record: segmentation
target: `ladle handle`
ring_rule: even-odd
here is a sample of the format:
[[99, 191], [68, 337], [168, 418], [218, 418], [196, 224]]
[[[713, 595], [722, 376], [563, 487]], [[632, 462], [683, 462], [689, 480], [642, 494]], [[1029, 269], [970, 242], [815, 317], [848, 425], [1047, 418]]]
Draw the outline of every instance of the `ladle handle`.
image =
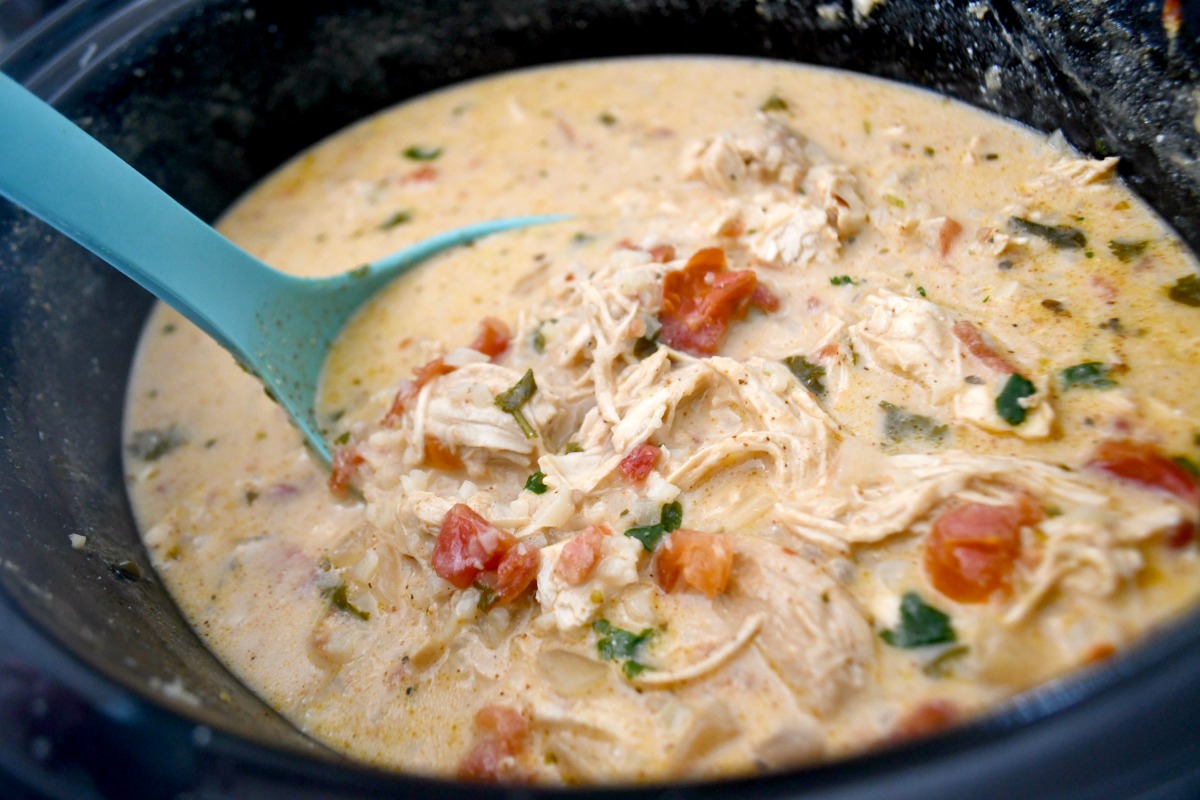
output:
[[0, 194], [44, 220], [180, 311], [240, 358], [248, 357], [239, 344], [248, 340], [256, 308], [286, 279], [226, 239], [65, 117], [10, 78], [0, 73]]

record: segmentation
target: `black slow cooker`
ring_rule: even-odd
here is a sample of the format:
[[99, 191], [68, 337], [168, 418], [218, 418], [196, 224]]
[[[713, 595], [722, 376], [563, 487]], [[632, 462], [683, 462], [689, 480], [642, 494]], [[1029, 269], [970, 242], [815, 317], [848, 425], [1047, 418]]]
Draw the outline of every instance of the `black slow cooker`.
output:
[[[1120, 154], [1122, 175], [1196, 248], [1200, 245], [1200, 138], [1196, 128], [1200, 64], [1200, 7], [1171, 0], [882, 0], [361, 0], [76, 0], [0, 53], [0, 68], [44, 97], [202, 217], [213, 218], [252, 183], [302, 148], [367, 114], [429, 89], [494, 71], [562, 60], [637, 53], [715, 53], [757, 55], [831, 65], [922, 85], [1048, 131], [1059, 129], [1079, 148], [1094, 155]], [[83, 250], [6, 203], [0, 202], [0, 798], [346, 798], [551, 796], [563, 791], [465, 786], [375, 771], [356, 765], [304, 737], [235, 680], [191, 632], [152, 571], [133, 524], [122, 477], [120, 423], [127, 372], [150, 297]], [[581, 796], [701, 798], [1155, 798], [1200, 797], [1200, 614], [1193, 614], [1104, 664], [1029, 693], [983, 719], [931, 738], [858, 758], [783, 774], [712, 783], [570, 792]], [[86, 535], [86, 549], [72, 550], [69, 534]]]

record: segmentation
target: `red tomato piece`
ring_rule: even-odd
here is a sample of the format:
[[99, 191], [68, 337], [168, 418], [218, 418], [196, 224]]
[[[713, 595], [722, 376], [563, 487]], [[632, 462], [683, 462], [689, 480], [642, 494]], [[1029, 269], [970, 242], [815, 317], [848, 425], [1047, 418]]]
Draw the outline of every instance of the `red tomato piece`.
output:
[[478, 334], [470, 346], [470, 348], [486, 355], [494, 361], [508, 349], [511, 339], [511, 332], [508, 326], [500, 319], [488, 316], [481, 320]]
[[401, 178], [401, 183], [424, 183], [431, 182], [437, 179], [439, 175], [437, 168], [429, 165], [424, 165], [411, 171]]
[[756, 286], [750, 297], [750, 304], [758, 308], [765, 313], [771, 313], [779, 310], [781, 306], [781, 300], [777, 295], [763, 284], [759, 283]]
[[517, 710], [504, 706], [494, 705], [485, 707], [476, 713], [475, 722], [476, 730], [475, 741], [471, 749], [459, 764], [457, 776], [461, 779], [491, 782], [524, 782], [524, 777], [515, 759], [524, 749], [529, 730], [523, 716]]
[[731, 572], [734, 554], [733, 547], [725, 535], [683, 529], [670, 533], [656, 555], [656, 567], [658, 583], [665, 591], [672, 592], [682, 583], [704, 593], [711, 599], [726, 590]]
[[676, 253], [674, 246], [664, 244], [652, 246], [648, 251], [652, 259], [656, 262], [665, 264], [675, 259]]
[[494, 526], [466, 505], [459, 503], [452, 507], [443, 519], [433, 552], [431, 561], [435, 572], [457, 588], [464, 589], [470, 587], [480, 572], [496, 568], [504, 555], [515, 543], [515, 539], [508, 533]]
[[925, 702], [908, 712], [898, 720], [889, 739], [894, 743], [932, 734], [947, 727], [957, 721], [962, 713], [953, 701], [945, 699], [933, 699]]
[[979, 503], [964, 503], [943, 511], [934, 521], [932, 530], [924, 544], [924, 562], [927, 573], [934, 587], [945, 596], [962, 603], [983, 603], [995, 593], [1009, 591], [1012, 569], [1020, 553], [1020, 529], [1043, 519], [1042, 511], [1028, 498], [1023, 496], [1011, 505], [998, 506]]
[[1097, 448], [1089, 464], [1118, 478], [1166, 491], [1196, 506], [1200, 506], [1200, 486], [1192, 475], [1180, 465], [1162, 454], [1149, 444], [1127, 440], [1114, 440], [1101, 443]]
[[938, 243], [937, 247], [939, 256], [944, 258], [948, 253], [954, 242], [963, 230], [962, 225], [950, 218], [946, 218], [938, 232]]
[[676, 349], [698, 356], [714, 355], [724, 339], [732, 322], [744, 317], [757, 284], [757, 279], [753, 270], [727, 271], [724, 251], [719, 248], [706, 248], [697, 252], [683, 269], [669, 272], [663, 278], [663, 298], [658, 317], [661, 326], [660, 341]]
[[358, 466], [363, 463], [364, 459], [354, 445], [336, 448], [333, 453], [330, 476], [328, 480], [328, 487], [333, 494], [340, 496], [346, 494], [355, 476]]
[[505, 603], [510, 602], [518, 598], [535, 582], [541, 561], [539, 549], [522, 543], [518, 543], [506, 551], [501, 559], [497, 568], [497, 581], [494, 587], [499, 601]]
[[427, 466], [444, 471], [455, 471], [463, 468], [464, 464], [455, 452], [449, 448], [437, 437], [427, 434], [424, 441], [424, 462]]
[[554, 570], [555, 574], [571, 585], [578, 585], [584, 582], [594, 571], [601, 557], [604, 538], [612, 533], [605, 526], [591, 526], [567, 542], [562, 549]]
[[660, 459], [662, 454], [661, 448], [647, 443], [642, 443], [633, 448], [619, 463], [618, 468], [622, 475], [627, 479], [634, 482], [642, 482], [656, 466]]
[[384, 425], [390, 427], [396, 424], [399, 418], [416, 398], [423, 387], [436, 378], [453, 371], [454, 367], [447, 365], [441, 357], [432, 360], [414, 371], [414, 379], [403, 384], [394, 399], [391, 407], [383, 420]]
[[970, 322], [963, 320], [958, 320], [952, 328], [953, 333], [964, 345], [969, 353], [994, 370], [1007, 374], [1016, 373], [1016, 369], [987, 342], [980, 331]]

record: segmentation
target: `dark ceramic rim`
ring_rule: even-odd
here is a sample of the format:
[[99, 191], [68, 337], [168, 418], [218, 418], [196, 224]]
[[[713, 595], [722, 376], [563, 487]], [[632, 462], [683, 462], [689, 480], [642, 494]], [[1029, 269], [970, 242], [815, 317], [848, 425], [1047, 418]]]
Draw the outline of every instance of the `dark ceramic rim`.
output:
[[[968, 792], [974, 797], [1034, 796], [1035, 786], [1057, 788], [1077, 797], [1116, 797], [1155, 783], [1156, 773], [1176, 781], [1200, 773], [1200, 740], [1185, 744], [1185, 752], [1159, 748], [1157, 760], [1140, 751], [1144, 775], [1106, 774], [1103, 765], [1087, 776], [1081, 754], [1092, 753], [1091, 766], [1105, 764], [1104, 748], [1119, 748], [1145, 731], [1121, 731], [1125, 721], [1147, 707], [1171, 708], [1170, 697], [1196, 695], [1192, 664], [1200, 663], [1200, 612], [1194, 612], [1152, 634], [1138, 646], [1106, 661], [1023, 693], [983, 717], [929, 738], [795, 771], [712, 782], [575, 790], [478, 787], [383, 771], [317, 752], [311, 758], [219, 730], [195, 746], [217, 756], [227, 769], [252, 771], [264, 785], [281, 789], [302, 781], [317, 795], [393, 796], [398, 790], [432, 796], [449, 790], [463, 796], [533, 795], [719, 797], [741, 796], [776, 797], [800, 795], [812, 799], [945, 796], [947, 792]], [[73, 0], [0, 51], [0, 69], [51, 102], [92, 77], [121, 47], [169, 19], [182, 17], [205, 0], [165, 0], [130, 4], [121, 0]], [[84, 697], [120, 696], [128, 700], [149, 725], [194, 725], [194, 721], [134, 686], [122, 675], [100, 670], [87, 656], [49, 631], [37, 633], [50, 646], [63, 678]], [[36, 630], [37, 620], [0, 586], [0, 603]], [[1197, 709], [1183, 707], [1184, 717]], [[1067, 771], [1053, 778], [1065, 763]]]

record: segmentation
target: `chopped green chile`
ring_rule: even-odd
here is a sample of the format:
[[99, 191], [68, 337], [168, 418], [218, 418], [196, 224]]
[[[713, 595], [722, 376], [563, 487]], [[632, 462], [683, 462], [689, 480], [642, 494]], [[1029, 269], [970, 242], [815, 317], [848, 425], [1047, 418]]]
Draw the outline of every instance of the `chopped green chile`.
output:
[[370, 619], [370, 613], [357, 608], [349, 599], [347, 586], [342, 582], [335, 586], [328, 588], [323, 591], [324, 596], [329, 600], [331, 606], [338, 611], [354, 616], [361, 620], [366, 621]]
[[843, 275], [839, 276], [830, 277], [830, 283], [835, 286], [856, 285], [856, 281], [848, 275]]
[[1046, 240], [1057, 249], [1083, 249], [1087, 243], [1087, 238], [1083, 231], [1075, 227], [1062, 225], [1047, 225], [1039, 223], [1020, 217], [1013, 216], [1009, 219], [1011, 227], [1020, 232], [1036, 236]]
[[909, 592], [903, 595], [900, 606], [900, 619], [898, 625], [894, 628], [882, 631], [880, 636], [887, 644], [899, 648], [913, 648], [945, 643], [955, 642], [957, 638], [948, 615], [924, 602], [920, 596], [914, 592]]
[[409, 210], [403, 210], [395, 213], [378, 226], [379, 230], [386, 231], [394, 228], [409, 222], [413, 219], [413, 212]]
[[789, 111], [789, 104], [785, 99], [776, 94], [773, 94], [759, 106], [759, 110], [763, 112], [780, 111]]
[[1193, 274], [1179, 278], [1175, 284], [1168, 288], [1168, 297], [1175, 302], [1194, 307], [1200, 307], [1200, 275]]
[[827, 391], [822, 381], [826, 374], [825, 367], [811, 362], [801, 355], [785, 357], [782, 361], [806, 389], [817, 397], [823, 397]]
[[479, 598], [477, 602], [477, 609], [484, 612], [488, 611], [496, 602], [498, 598], [497, 593], [495, 589], [481, 582], [477, 581], [472, 585], [479, 593]]
[[924, 415], [919, 415], [886, 401], [881, 401], [879, 405], [884, 412], [884, 434], [891, 442], [896, 443], [915, 438], [923, 439], [935, 443], [943, 442], [950, 428], [945, 424], [938, 424], [936, 420]]
[[1108, 244], [1109, 249], [1116, 258], [1123, 263], [1129, 263], [1144, 254], [1149, 244], [1149, 240], [1129, 241], [1111, 240]]
[[1111, 378], [1111, 368], [1101, 362], [1085, 362], [1063, 369], [1060, 373], [1060, 380], [1063, 390], [1074, 388], [1108, 389], [1117, 386], [1117, 382]]
[[513, 416], [526, 438], [537, 438], [537, 433], [524, 415], [522, 409], [534, 394], [537, 388], [532, 369], [529, 369], [516, 384], [495, 397], [495, 405]]
[[1030, 381], [1019, 374], [1013, 373], [996, 399], [995, 404], [998, 415], [1009, 424], [1015, 426], [1022, 424], [1027, 416], [1027, 410], [1021, 405], [1019, 401], [1036, 393], [1036, 389]]
[[145, 429], [134, 432], [126, 446], [127, 451], [134, 457], [147, 462], [155, 461], [188, 441], [187, 439], [175, 426], [164, 429]]

